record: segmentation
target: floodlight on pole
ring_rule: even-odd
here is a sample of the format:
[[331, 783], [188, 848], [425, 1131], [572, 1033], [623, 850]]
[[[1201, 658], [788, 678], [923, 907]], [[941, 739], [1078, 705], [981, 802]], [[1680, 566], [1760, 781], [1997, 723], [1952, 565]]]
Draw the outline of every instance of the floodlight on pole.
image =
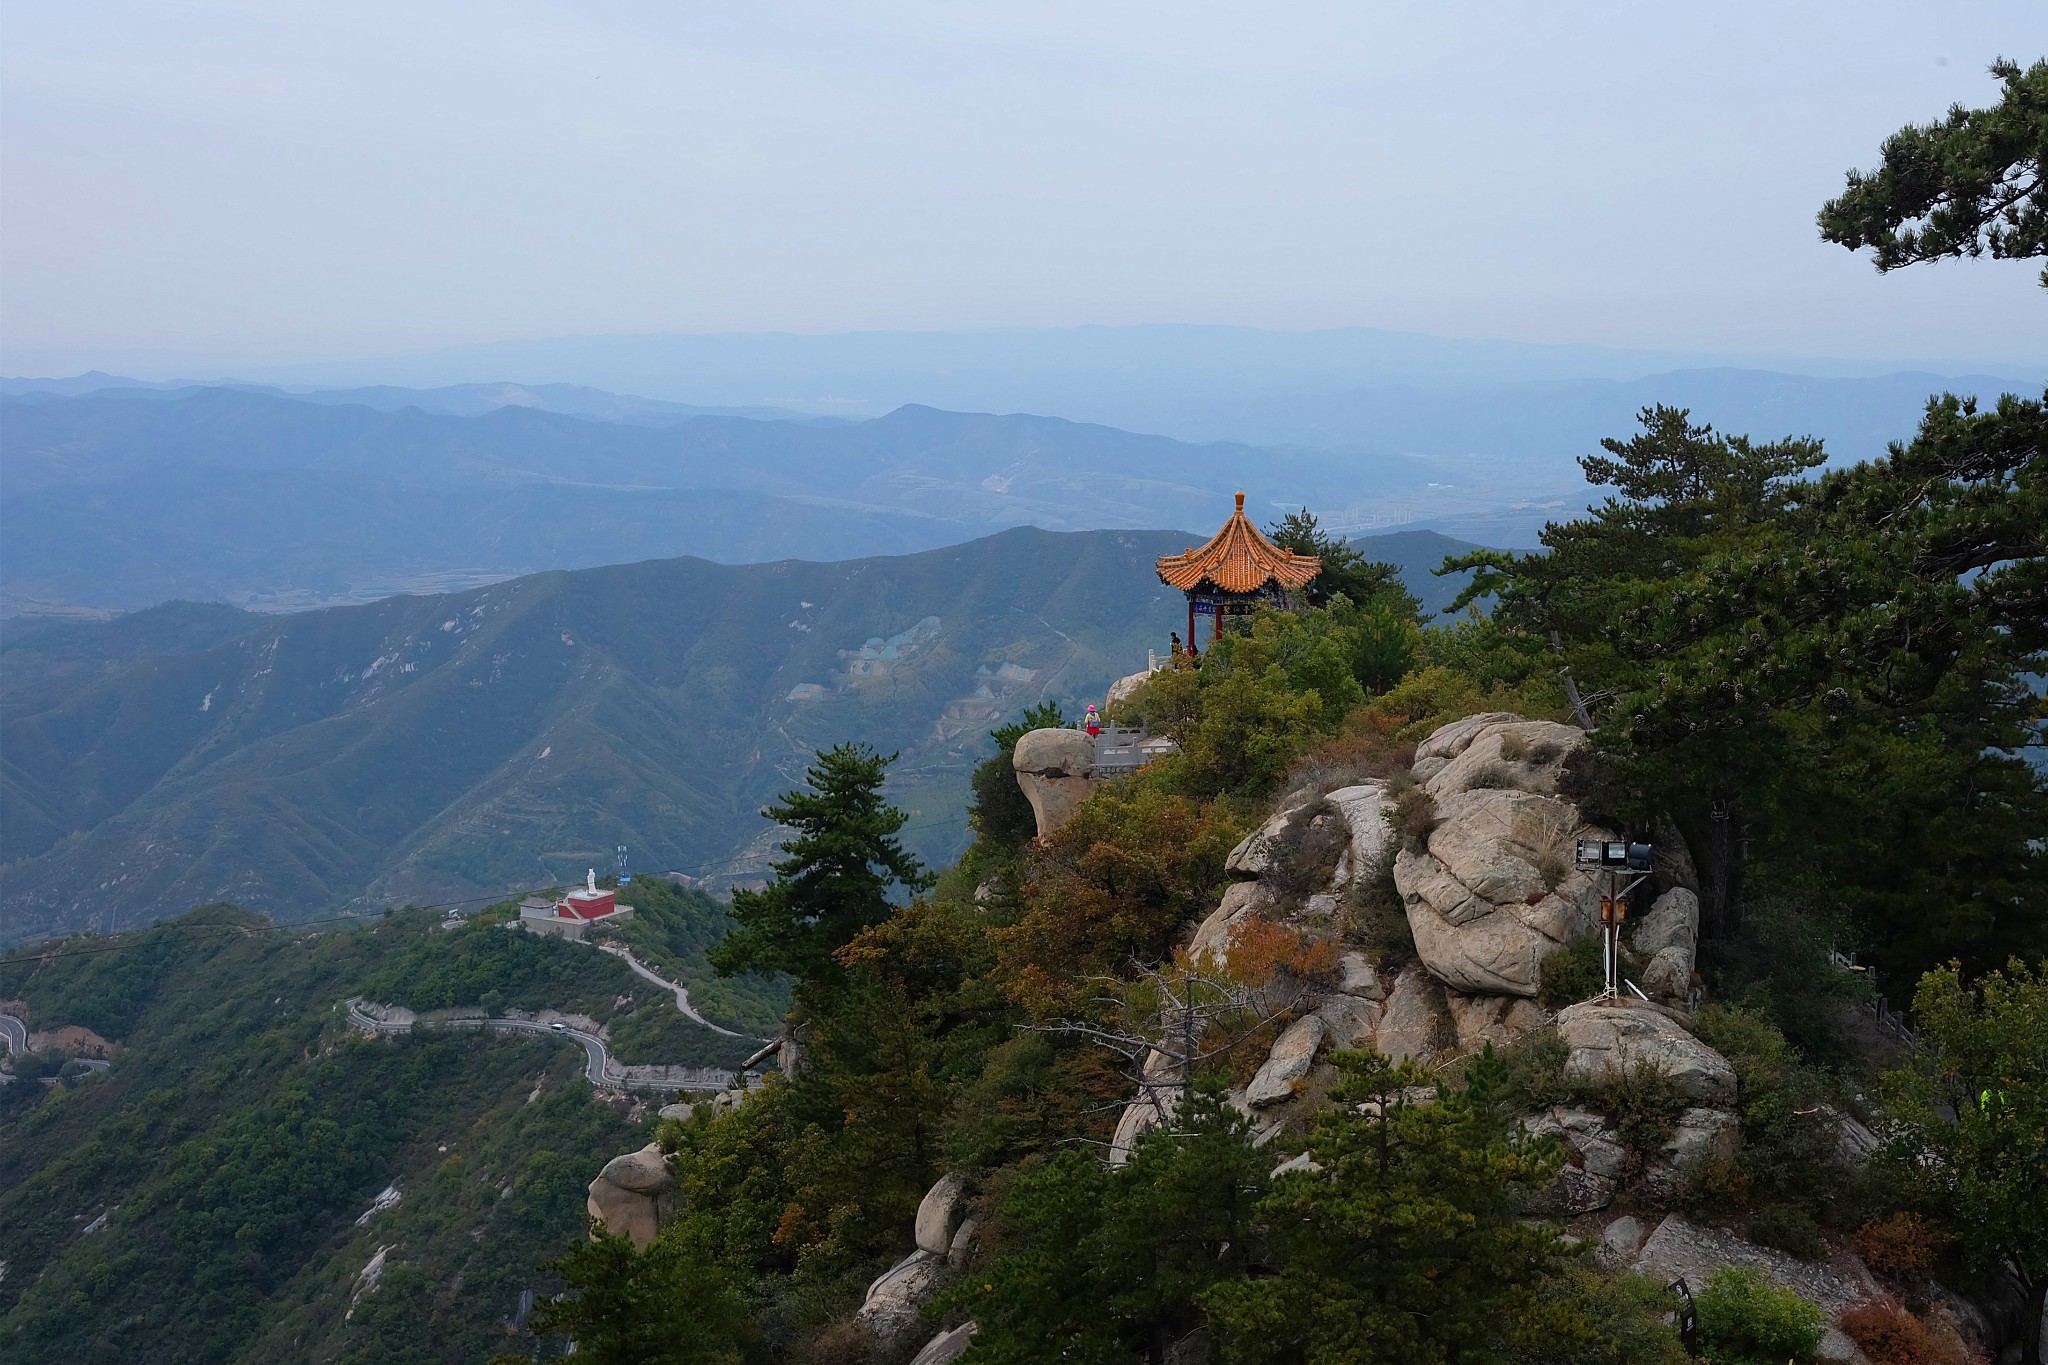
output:
[[[1647, 877], [1654, 865], [1654, 845], [1621, 839], [1581, 838], [1576, 841], [1575, 860], [1578, 866], [1600, 872], [1605, 881], [1600, 907], [1603, 947], [1604, 987], [1600, 999], [1620, 999], [1619, 935], [1627, 914], [1626, 897]], [[1620, 884], [1622, 876], [1636, 874], [1625, 886]]]

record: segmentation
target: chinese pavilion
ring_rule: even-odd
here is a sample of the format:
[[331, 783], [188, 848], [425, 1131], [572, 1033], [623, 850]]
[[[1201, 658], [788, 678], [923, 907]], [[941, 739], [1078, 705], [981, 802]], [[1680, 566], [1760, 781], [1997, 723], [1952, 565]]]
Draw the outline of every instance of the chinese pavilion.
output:
[[1161, 581], [1184, 592], [1188, 603], [1188, 647], [1194, 647], [1197, 616], [1212, 618], [1211, 638], [1220, 638], [1223, 615], [1249, 612], [1262, 602], [1291, 608], [1294, 593], [1307, 585], [1322, 569], [1320, 557], [1300, 555], [1274, 546], [1244, 514], [1244, 492], [1236, 493], [1236, 510], [1218, 533], [1200, 548], [1157, 558], [1156, 569]]

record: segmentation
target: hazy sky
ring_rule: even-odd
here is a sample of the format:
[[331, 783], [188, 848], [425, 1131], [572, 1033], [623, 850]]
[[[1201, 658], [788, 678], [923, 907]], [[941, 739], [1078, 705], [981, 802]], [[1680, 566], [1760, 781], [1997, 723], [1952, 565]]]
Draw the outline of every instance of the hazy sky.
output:
[[911, 329], [1179, 321], [1303, 328], [1362, 325], [1474, 337], [2039, 364], [2048, 361], [2048, 297], [2029, 263], [1963, 262], [1876, 276], [1865, 260], [1817, 241], [1813, 213], [1898, 125], [1996, 98], [1987, 63], [2048, 53], [2048, 6], [2039, 1], [1610, 3], [898, 3], [448, 0], [332, 3], [0, 0], [0, 338], [7, 369], [113, 367], [162, 351], [168, 368], [403, 352], [528, 335], [656, 331]]

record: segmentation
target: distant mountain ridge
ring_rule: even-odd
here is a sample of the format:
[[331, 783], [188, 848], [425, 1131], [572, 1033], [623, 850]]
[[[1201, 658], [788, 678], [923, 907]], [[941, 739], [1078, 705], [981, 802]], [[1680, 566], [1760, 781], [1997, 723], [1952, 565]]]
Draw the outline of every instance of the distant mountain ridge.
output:
[[845, 420], [769, 406], [700, 406], [610, 392], [573, 384], [469, 383], [422, 390], [384, 384], [350, 388], [291, 389], [227, 379], [212, 381], [147, 381], [97, 372], [66, 378], [0, 377], [0, 394], [36, 401], [96, 394], [123, 397], [188, 397], [205, 388], [224, 388], [326, 405], [360, 405], [387, 412], [414, 406], [422, 411], [454, 416], [479, 416], [506, 407], [520, 407], [631, 424], [662, 425], [699, 416], [730, 416], [761, 420], [787, 420], [826, 425]]
[[1064, 530], [1216, 524], [1235, 489], [1250, 485], [1261, 516], [1311, 504], [1342, 526], [1347, 508], [1382, 511], [1402, 499], [1425, 502], [1443, 470], [1426, 460], [1185, 443], [1051, 418], [951, 413], [911, 406], [870, 422], [829, 425], [697, 416], [659, 427], [608, 422], [515, 406], [472, 417], [316, 403], [228, 388], [146, 398], [101, 392], [66, 398], [0, 400], [0, 595], [22, 610], [49, 604], [134, 609], [173, 597], [276, 609], [470, 587], [517, 574], [685, 554], [726, 562], [845, 558], [937, 548], [1017, 524]]
[[861, 422], [766, 408], [711, 409], [563, 384], [474, 383], [426, 391], [391, 387], [292, 394], [252, 386], [158, 387], [106, 376], [0, 381], [0, 613], [132, 610], [175, 596], [275, 611], [474, 587], [520, 574], [690, 553], [726, 563], [918, 552], [1021, 524], [1057, 530], [1211, 524], [1220, 501], [1244, 487], [1262, 519], [1308, 505], [1332, 528], [1358, 532], [1411, 525], [1490, 544], [1531, 546], [1545, 521], [1573, 515], [1592, 499], [1573, 458], [1633, 429], [1640, 407], [1673, 403], [1727, 432], [1821, 436], [1837, 461], [1874, 457], [1913, 429], [1930, 394], [1946, 388], [1986, 396], [2017, 385], [1985, 375], [1828, 378], [1722, 369], [1640, 376], [1267, 394], [1229, 383], [1156, 401], [1127, 393], [1108, 406], [1118, 425], [908, 405]]
[[1338, 393], [1390, 386], [1449, 388], [1546, 380], [1633, 379], [1680, 370], [1732, 367], [1828, 378], [1865, 378], [1909, 369], [1948, 373], [1987, 370], [2036, 383], [2048, 378], [2048, 350], [1998, 364], [1903, 356], [1884, 361], [1742, 352], [1460, 338], [1368, 327], [1286, 330], [1226, 325], [1152, 324], [827, 333], [661, 333], [561, 336], [492, 341], [371, 359], [234, 366], [248, 379], [279, 384], [440, 386], [487, 381], [566, 382], [696, 404], [756, 403], [852, 416], [875, 416], [911, 401], [954, 409], [1043, 412], [1125, 425], [1105, 404]]

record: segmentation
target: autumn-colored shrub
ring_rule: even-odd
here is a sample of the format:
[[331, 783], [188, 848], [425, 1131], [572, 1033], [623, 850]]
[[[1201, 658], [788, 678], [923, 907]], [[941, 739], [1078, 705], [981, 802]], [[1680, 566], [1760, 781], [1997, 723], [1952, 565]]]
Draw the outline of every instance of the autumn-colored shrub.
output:
[[1335, 980], [1339, 954], [1335, 936], [1312, 937], [1297, 929], [1250, 916], [1233, 927], [1230, 939], [1227, 972], [1231, 979], [1252, 990], [1262, 990], [1285, 975], [1303, 985], [1326, 985]]
[[989, 929], [997, 957], [995, 976], [1012, 999], [1035, 1011], [1062, 1009], [1066, 995], [1085, 977], [1120, 968], [1133, 959], [1160, 961], [1181, 929], [1210, 912], [1224, 877], [1223, 860], [1243, 833], [1244, 818], [1227, 802], [1204, 803], [1160, 789], [1149, 772], [1095, 791], [1068, 823], [1032, 850], [1021, 915], [1014, 925]]
[[1873, 1272], [1893, 1287], [1908, 1290], [1921, 1285], [1933, 1268], [1945, 1238], [1916, 1214], [1901, 1212], [1883, 1220], [1866, 1223], [1854, 1234], [1854, 1244], [1858, 1253]]
[[1875, 1365], [1970, 1365], [1972, 1354], [1951, 1328], [1936, 1329], [1913, 1314], [1895, 1299], [1884, 1298], [1855, 1305], [1841, 1313], [1839, 1327]]
[[1364, 705], [1348, 713], [1338, 734], [1319, 743], [1288, 768], [1277, 785], [1282, 792], [1311, 791], [1320, 795], [1341, 788], [1406, 773], [1413, 761], [1415, 744], [1397, 737], [1398, 723]]

